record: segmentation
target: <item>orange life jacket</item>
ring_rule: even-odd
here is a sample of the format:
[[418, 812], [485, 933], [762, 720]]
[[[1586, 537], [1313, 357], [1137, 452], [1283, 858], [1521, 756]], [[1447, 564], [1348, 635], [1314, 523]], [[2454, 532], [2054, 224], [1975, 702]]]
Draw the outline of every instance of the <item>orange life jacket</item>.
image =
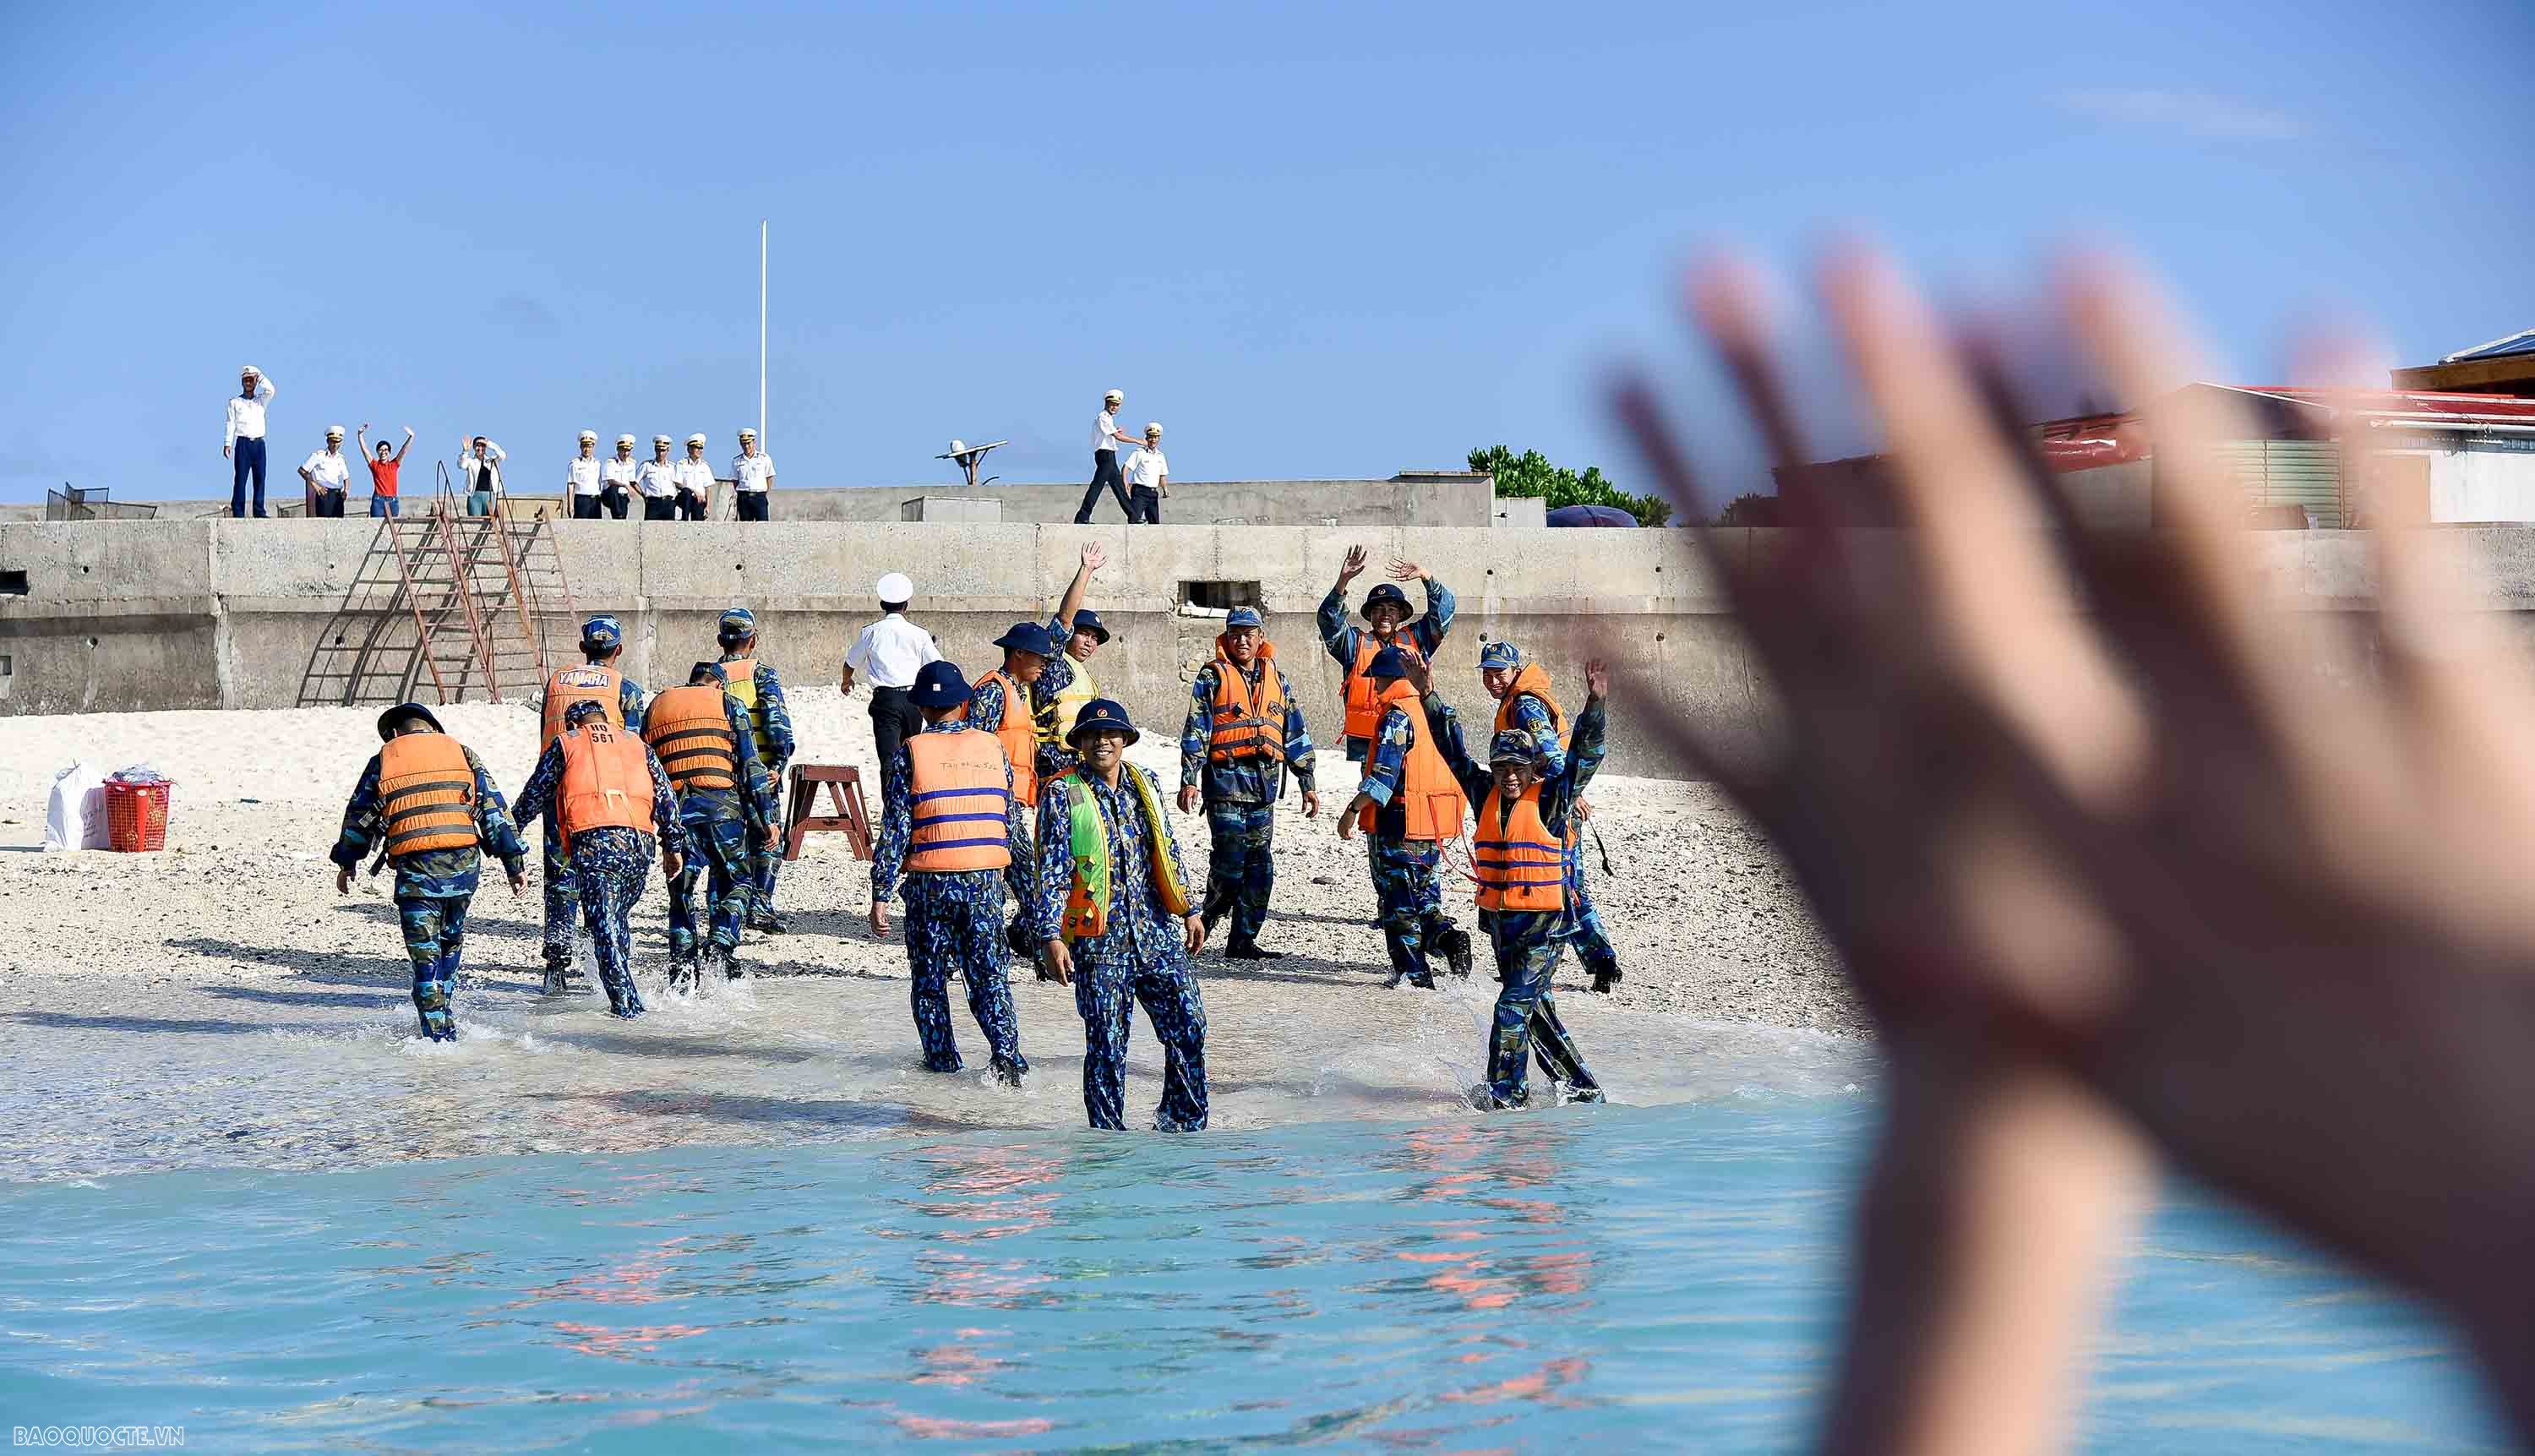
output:
[[1243, 669], [1231, 660], [1222, 635], [1216, 638], [1215, 684], [1211, 705], [1209, 762], [1222, 764], [1255, 757], [1283, 762], [1283, 732], [1288, 707], [1282, 676], [1273, 664], [1273, 644], [1261, 642], [1258, 656], [1259, 679], [1255, 689]]
[[[1002, 745], [1013, 772], [1013, 796], [1025, 805], [1036, 805], [1038, 785], [1035, 764], [1036, 731], [1028, 689], [1000, 667], [980, 676], [974, 685], [981, 687], [988, 682], [1001, 682], [1005, 701], [1001, 725], [992, 734]], [[964, 722], [969, 709], [963, 704], [960, 714]]]
[[655, 826], [653, 794], [646, 748], [641, 740], [623, 735], [621, 728], [587, 723], [559, 737], [563, 759], [562, 783], [556, 811], [563, 847], [568, 853], [574, 836], [603, 827], [625, 827], [650, 834]]
[[679, 794], [694, 790], [729, 791], [738, 783], [737, 741], [729, 724], [725, 690], [715, 684], [677, 686], [658, 693], [646, 711], [644, 736], [661, 762], [664, 773]]
[[974, 730], [921, 732], [905, 740], [912, 771], [908, 790], [912, 828], [904, 868], [911, 871], [1001, 870], [1009, 865], [1008, 819], [1011, 801], [1006, 784], [1007, 755], [997, 736]]
[[[1393, 681], [1378, 700], [1379, 706], [1401, 705], [1410, 726], [1410, 742], [1402, 763], [1401, 782], [1391, 802], [1403, 814], [1402, 841], [1445, 842], [1459, 836], [1466, 808], [1464, 793], [1425, 730], [1417, 693], [1405, 680]], [[1360, 828], [1376, 833], [1380, 810], [1369, 805], [1359, 815]], [[1380, 714], [1376, 713], [1375, 731], [1379, 731]]]
[[622, 703], [622, 675], [611, 667], [594, 664], [563, 668], [552, 675], [546, 688], [543, 715], [543, 745], [550, 745], [564, 732], [566, 711], [578, 702], [588, 701], [602, 704], [607, 724], [621, 729], [624, 726]]
[[[1382, 713], [1382, 700], [1367, 672], [1371, 660], [1384, 646], [1369, 630], [1361, 633], [1353, 664], [1348, 670], [1345, 684], [1343, 735], [1352, 739], [1370, 739], [1377, 732]], [[1392, 642], [1410, 661], [1421, 663], [1426, 661], [1405, 627]]]
[[[1527, 695], [1537, 698], [1545, 708], [1564, 751], [1569, 745], [1569, 724], [1564, 711], [1549, 691], [1550, 675], [1535, 663], [1526, 663], [1520, 668], [1499, 704], [1494, 726], [1496, 733], [1520, 728], [1513, 714], [1518, 697]], [[1567, 839], [1571, 847], [1580, 845], [1582, 828], [1580, 815], [1572, 815]]]
[[1565, 906], [1565, 845], [1549, 832], [1539, 811], [1540, 784], [1531, 785], [1501, 821], [1501, 793], [1493, 789], [1479, 811], [1473, 855], [1478, 907], [1487, 911], [1553, 912]]
[[1514, 716], [1516, 699], [1527, 694], [1540, 701], [1549, 715], [1553, 728], [1563, 740], [1567, 731], [1567, 718], [1550, 691], [1550, 678], [1546, 671], [1535, 663], [1526, 663], [1520, 667], [1504, 697], [1500, 699], [1494, 727], [1494, 731], [1503, 732], [1519, 727]]
[[383, 743], [380, 753], [380, 806], [386, 850], [393, 860], [431, 851], [474, 848], [478, 843], [475, 773], [461, 743], [443, 732], [402, 734]]

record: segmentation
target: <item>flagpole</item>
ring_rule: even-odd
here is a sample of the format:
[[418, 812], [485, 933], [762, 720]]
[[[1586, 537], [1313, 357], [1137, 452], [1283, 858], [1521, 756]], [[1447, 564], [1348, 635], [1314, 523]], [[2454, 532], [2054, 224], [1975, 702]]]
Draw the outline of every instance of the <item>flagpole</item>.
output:
[[768, 222], [761, 219], [761, 279], [760, 350], [761, 356], [759, 428], [760, 450], [771, 450], [767, 437], [767, 289]]

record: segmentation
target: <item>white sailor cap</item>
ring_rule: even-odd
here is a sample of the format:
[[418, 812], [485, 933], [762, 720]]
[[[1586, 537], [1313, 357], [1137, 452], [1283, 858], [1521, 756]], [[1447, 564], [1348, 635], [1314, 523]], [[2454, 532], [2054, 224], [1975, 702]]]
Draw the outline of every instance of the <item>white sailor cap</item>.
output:
[[686, 445], [700, 447], [708, 443], [707, 436], [700, 431], [689, 436], [686, 441]]
[[619, 434], [615, 442], [617, 446], [630, 447], [637, 443], [635, 436], [630, 433]]
[[250, 375], [261, 377], [261, 371], [253, 364], [242, 365], [240, 371], [241, 377]]
[[1125, 397], [1122, 390], [1110, 389], [1105, 392], [1103, 396], [1104, 402], [1116, 404], [1123, 403]]
[[664, 434], [655, 434], [652, 438], [652, 444], [664, 446], [672, 443], [671, 438]]
[[757, 438], [757, 432], [754, 428], [743, 426], [737, 432], [737, 437], [743, 441]]
[[594, 430], [585, 429], [579, 432], [579, 439], [584, 442], [594, 443], [598, 437]]
[[914, 594], [913, 586], [909, 578], [901, 573], [893, 572], [880, 577], [875, 588], [878, 599], [885, 602], [904, 603], [910, 601]]
[[325, 432], [327, 438], [337, 440], [344, 438], [346, 433], [341, 425], [329, 425]]
[[1159, 437], [1163, 432], [1163, 426], [1157, 421], [1150, 421], [1145, 425], [1144, 434], [1148, 437]]

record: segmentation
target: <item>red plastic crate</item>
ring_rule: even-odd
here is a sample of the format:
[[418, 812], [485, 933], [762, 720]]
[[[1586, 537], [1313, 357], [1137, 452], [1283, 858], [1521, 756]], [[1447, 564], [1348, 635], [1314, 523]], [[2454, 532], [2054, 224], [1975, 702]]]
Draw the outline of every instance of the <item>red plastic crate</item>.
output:
[[103, 785], [108, 821], [110, 849], [117, 852], [156, 852], [164, 849], [172, 783], [132, 784], [110, 779]]

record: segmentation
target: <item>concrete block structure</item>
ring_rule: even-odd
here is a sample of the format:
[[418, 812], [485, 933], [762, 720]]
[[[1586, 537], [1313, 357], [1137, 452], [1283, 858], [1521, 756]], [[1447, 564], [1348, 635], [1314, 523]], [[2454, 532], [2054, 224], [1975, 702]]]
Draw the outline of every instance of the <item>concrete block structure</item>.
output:
[[931, 522], [939, 524], [1000, 524], [1003, 519], [1003, 504], [997, 500], [974, 497], [951, 497], [927, 495], [909, 498], [901, 503], [899, 519], [905, 522]]
[[[1319, 648], [1313, 615], [1349, 545], [1424, 563], [1457, 594], [1460, 613], [1437, 665], [1448, 697], [1474, 714], [1486, 708], [1474, 665], [1485, 640], [1511, 638], [1572, 686], [1589, 656], [1606, 656], [1624, 676], [1612, 731], [1613, 773], [1679, 777], [1691, 771], [1653, 729], [1670, 713], [1746, 740], [1766, 724], [1769, 695], [1689, 537], [1681, 531], [1554, 531], [1497, 527], [1280, 528], [803, 523], [773, 530], [749, 523], [569, 523], [559, 538], [579, 610], [615, 612], [628, 627], [627, 668], [647, 683], [662, 685], [710, 648], [720, 610], [747, 603], [763, 624], [763, 655], [797, 684], [833, 683], [851, 637], [878, 612], [871, 586], [886, 571], [907, 571], [919, 590], [912, 611], [950, 657], [974, 669], [997, 661], [992, 639], [1015, 620], [1044, 616], [1071, 577], [1085, 539], [1100, 538], [1110, 558], [1090, 597], [1116, 635], [1099, 660], [1099, 677], [1149, 732], [1174, 733], [1229, 601], [1259, 601], [1318, 739], [1332, 742], [1338, 726], [1339, 671]], [[367, 521], [0, 523], [0, 714], [290, 707], [375, 529]], [[2310, 622], [2319, 671], [2365, 674], [2376, 669], [2342, 613], [2373, 610], [2374, 583], [2362, 535], [2307, 531], [2265, 533], [2258, 545], [2266, 586]], [[2459, 531], [2489, 578], [2493, 607], [2535, 639], [2535, 529], [2490, 528]], [[1776, 549], [1778, 532], [1723, 529], [1707, 538], [1730, 559]], [[1891, 549], [1890, 537], [1862, 530], [1851, 549]], [[1372, 574], [1353, 584], [1351, 606], [1373, 583]]]

